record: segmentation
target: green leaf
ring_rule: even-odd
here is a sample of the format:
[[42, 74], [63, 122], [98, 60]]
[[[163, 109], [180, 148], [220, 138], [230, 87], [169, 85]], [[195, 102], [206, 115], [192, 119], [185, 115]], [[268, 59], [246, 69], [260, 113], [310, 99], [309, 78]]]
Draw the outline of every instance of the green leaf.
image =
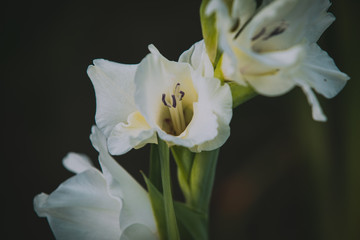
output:
[[179, 146], [174, 146], [170, 149], [172, 150], [172, 154], [174, 158], [178, 168], [177, 167], [178, 181], [181, 189], [184, 195], [186, 202], [189, 202], [191, 198], [190, 185], [190, 181], [191, 171], [193, 163], [194, 153], [192, 153], [189, 149]]
[[209, 208], [210, 200], [212, 192], [215, 177], [216, 167], [219, 152], [220, 148], [212, 151], [205, 151], [195, 154], [193, 165], [190, 178], [190, 186], [192, 199], [191, 200], [191, 206], [195, 209], [207, 215]]
[[[181, 235], [181, 239], [194, 240], [204, 240], [208, 239], [208, 234], [206, 226], [206, 219], [205, 215], [195, 211], [182, 203], [178, 202], [174, 202], [174, 206], [176, 214], [177, 219], [179, 223], [179, 227], [182, 227]], [[167, 239], [166, 222], [164, 203], [163, 196], [147, 177], [143, 174], [146, 183], [156, 219], [161, 240], [162, 239]]]
[[164, 240], [167, 239], [168, 234], [167, 231], [167, 224], [165, 215], [165, 211], [163, 197], [162, 195], [157, 188], [151, 182], [145, 175], [146, 174], [142, 173], [143, 176], [148, 190], [150, 199], [152, 206], [153, 212], [156, 220], [157, 226], [157, 228], [159, 232], [160, 239]]
[[176, 240], [180, 239], [177, 224], [173, 203], [172, 193], [171, 188], [170, 167], [169, 150], [167, 143], [162, 140], [158, 137], [159, 156], [160, 158], [161, 172], [162, 184], [164, 197], [165, 219], [166, 217], [167, 235], [169, 240]]
[[202, 29], [202, 32], [206, 47], [206, 49], [210, 59], [214, 66], [216, 66], [217, 58], [218, 58], [220, 54], [216, 53], [218, 52], [218, 32], [216, 26], [216, 16], [215, 14], [211, 14], [210, 16], [206, 15], [205, 12], [207, 6], [210, 0], [203, 0], [200, 7], [200, 17]]
[[[187, 231], [192, 237], [195, 240], [207, 240], [208, 238], [207, 222], [207, 218], [205, 214], [196, 211], [184, 204], [179, 202], [174, 202], [174, 205], [178, 220], [179, 220], [179, 224], [181, 224]], [[184, 239], [190, 239], [188, 238], [181, 238]]]

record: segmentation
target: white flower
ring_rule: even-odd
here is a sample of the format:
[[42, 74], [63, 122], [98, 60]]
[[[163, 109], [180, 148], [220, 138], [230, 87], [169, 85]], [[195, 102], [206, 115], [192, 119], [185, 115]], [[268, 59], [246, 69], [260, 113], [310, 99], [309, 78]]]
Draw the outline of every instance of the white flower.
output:
[[133, 148], [139, 148], [148, 143], [157, 143], [155, 132], [147, 123], [136, 107], [134, 96], [135, 91], [134, 76], [138, 65], [121, 64], [101, 59], [96, 59], [88, 69], [88, 74], [94, 86], [97, 106], [95, 119], [97, 125], [102, 131], [108, 139], [108, 148], [111, 154], [123, 154], [129, 151]]
[[224, 52], [221, 69], [226, 79], [231, 80], [243, 85], [250, 84], [258, 93], [268, 96], [276, 96], [287, 92], [295, 86], [300, 86], [307, 96], [309, 101], [313, 108], [313, 116], [315, 120], [325, 121], [326, 119], [312, 89], [328, 98], [334, 97], [344, 86], [349, 78], [346, 74], [339, 71], [334, 62], [316, 43], [323, 32], [335, 19], [327, 10], [330, 5], [329, 0], [265, 0], [257, 9], [255, 0], [234, 0], [230, 12], [222, 0], [212, 0], [207, 9], [207, 14], [216, 13], [220, 47]]
[[146, 56], [139, 65], [135, 77], [135, 83], [136, 87], [135, 96], [135, 101], [139, 110], [150, 126], [156, 130], [160, 138], [166, 141], [171, 145], [179, 145], [189, 148], [193, 151], [207, 151], [215, 149], [221, 146], [227, 139], [230, 133], [229, 123], [232, 116], [232, 99], [230, 89], [226, 84], [222, 86], [219, 80], [214, 77], [213, 67], [206, 53], [204, 42], [200, 41], [193, 46], [181, 55], [178, 62], [170, 61], [163, 57], [152, 44], [149, 48], [151, 53]]
[[148, 143], [157, 143], [156, 133], [170, 145], [180, 145], [189, 148], [193, 151], [212, 150], [221, 146], [229, 136], [230, 131], [229, 124], [232, 114], [232, 102], [230, 90], [227, 85], [221, 86], [220, 81], [214, 78], [213, 67], [206, 53], [204, 44], [201, 40], [181, 55], [178, 62], [169, 61], [162, 56], [153, 45], [148, 46], [151, 52], [139, 65], [129, 65], [119, 64], [103, 60], [95, 60], [93, 66], [88, 67], [88, 73], [94, 85], [97, 100], [96, 123], [108, 139], [108, 148], [111, 154], [122, 154], [133, 148], [138, 148]]
[[63, 163], [66, 168], [77, 174], [61, 184], [54, 192], [49, 195], [42, 193], [38, 195], [34, 198], [34, 206], [35, 210], [40, 217], [47, 217], [56, 239], [73, 240], [95, 240], [102, 239], [106, 240], [149, 239], [158, 239], [157, 230], [149, 198], [145, 190], [108, 154], [106, 146], [105, 137], [95, 126], [91, 138], [94, 146], [99, 152], [99, 159], [103, 173], [94, 168], [89, 160], [86, 156], [74, 153], [70, 153], [64, 158]]

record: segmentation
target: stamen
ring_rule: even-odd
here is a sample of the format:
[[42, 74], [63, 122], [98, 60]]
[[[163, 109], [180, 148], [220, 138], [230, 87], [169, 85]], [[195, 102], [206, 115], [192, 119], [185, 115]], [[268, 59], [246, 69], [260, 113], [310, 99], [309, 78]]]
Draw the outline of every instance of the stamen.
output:
[[285, 22], [281, 22], [279, 26], [274, 29], [268, 36], [263, 39], [263, 40], [267, 40], [274, 36], [279, 35], [285, 31], [287, 27], [287, 24]]
[[258, 39], [263, 35], [265, 34], [266, 30], [265, 26], [264, 28], [261, 28], [263, 29], [250, 40], [254, 41]]
[[171, 95], [172, 99], [172, 107], [175, 108], [176, 108], [176, 104], [177, 106], [176, 101], [175, 95]]
[[166, 99], [166, 94], [162, 94], [162, 100], [163, 104], [167, 107], [171, 107], [172, 106], [167, 103], [165, 97]]
[[179, 92], [181, 96], [179, 100], [180, 102], [182, 100], [185, 94], [183, 91], [181, 91]]

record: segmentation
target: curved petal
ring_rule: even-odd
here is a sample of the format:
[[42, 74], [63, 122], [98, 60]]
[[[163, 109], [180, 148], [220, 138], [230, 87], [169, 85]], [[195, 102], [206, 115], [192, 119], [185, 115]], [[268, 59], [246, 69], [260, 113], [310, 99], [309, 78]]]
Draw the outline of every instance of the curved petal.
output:
[[[227, 84], [221, 85], [219, 80], [215, 78], [202, 78], [195, 82], [195, 87], [197, 88], [199, 97], [197, 107], [201, 110], [193, 119], [189, 126], [188, 135], [188, 139], [197, 138], [206, 132], [216, 131], [215, 138], [199, 139], [198, 146], [194, 146], [192, 150], [197, 152], [202, 151], [208, 151], [216, 149], [223, 145], [230, 135], [230, 129], [229, 124], [232, 117], [232, 103], [231, 90]], [[216, 120], [216, 124], [210, 125], [212, 117]]]
[[90, 138], [94, 147], [99, 153], [99, 160], [105, 177], [110, 186], [110, 192], [115, 196], [123, 199], [123, 205], [120, 216], [120, 224], [122, 230], [133, 224], [137, 223], [146, 225], [154, 234], [157, 231], [150, 201], [147, 193], [115, 160], [109, 155], [106, 144], [106, 138], [102, 132], [95, 126], [93, 126]]
[[143, 116], [142, 116], [138, 110], [129, 115], [127, 120], [127, 124], [121, 122], [114, 127], [108, 139], [108, 148], [110, 153], [114, 155], [118, 155], [123, 154], [129, 151], [133, 148], [139, 148], [149, 143], [157, 143], [157, 138], [155, 132], [155, 130], [150, 127]]
[[341, 72], [336, 66], [332, 58], [316, 44], [311, 44], [307, 50], [307, 57], [303, 62], [303, 66], [300, 68], [305, 81], [313, 88], [319, 93], [327, 98], [331, 98], [337, 95], [343, 88], [349, 79], [350, 78], [346, 74]]
[[140, 224], [135, 224], [131, 225], [125, 229], [120, 239], [121, 240], [155, 240], [160, 238], [152, 232], [150, 230], [147, 226]]
[[66, 169], [74, 173], [80, 173], [89, 169], [90, 169], [94, 168], [92, 163], [88, 156], [84, 155], [86, 154], [82, 154], [71, 152], [69, 152], [63, 159], [63, 164]]
[[327, 121], [327, 119], [324, 113], [323, 112], [321, 107], [315, 95], [309, 86], [303, 83], [299, 82], [299, 84], [303, 90], [303, 91], [307, 97], [309, 103], [312, 107], [312, 116], [314, 120], [321, 121]]
[[214, 69], [212, 64], [207, 54], [205, 45], [204, 40], [202, 40], [192, 45], [190, 49], [182, 53], [180, 57], [179, 58], [179, 62], [183, 62], [188, 63], [192, 66], [194, 70], [198, 72], [202, 76], [209, 77], [213, 77], [214, 75]]
[[94, 60], [94, 65], [89, 65], [87, 72], [94, 86], [97, 106], [95, 119], [97, 124], [107, 137], [109, 136], [113, 128], [120, 122], [126, 122], [128, 115], [137, 110], [134, 101], [134, 93], [135, 89], [134, 80], [134, 76], [136, 71], [137, 65], [133, 65], [121, 64], [101, 59]]
[[49, 195], [43, 193], [38, 195], [34, 199], [34, 206], [35, 210], [40, 217], [47, 217], [47, 218], [57, 240], [96, 240], [100, 239], [115, 240], [119, 239], [121, 234], [119, 219], [121, 204], [120, 200], [111, 196], [108, 191], [107, 184], [104, 178], [100, 172], [94, 169], [90, 169], [72, 177], [60, 185], [54, 192]]

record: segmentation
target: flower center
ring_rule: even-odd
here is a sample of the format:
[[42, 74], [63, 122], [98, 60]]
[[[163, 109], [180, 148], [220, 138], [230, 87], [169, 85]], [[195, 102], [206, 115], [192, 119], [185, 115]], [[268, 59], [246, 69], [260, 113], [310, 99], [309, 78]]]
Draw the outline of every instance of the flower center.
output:
[[164, 92], [162, 95], [162, 101], [165, 106], [168, 107], [170, 114], [170, 119], [165, 119], [166, 123], [171, 126], [172, 130], [175, 131], [175, 135], [179, 135], [185, 130], [186, 126], [186, 125], [183, 108], [182, 104], [182, 100], [185, 95], [185, 93], [184, 92], [180, 90], [180, 83], [177, 83], [175, 87], [172, 92], [168, 95], [167, 96]]

